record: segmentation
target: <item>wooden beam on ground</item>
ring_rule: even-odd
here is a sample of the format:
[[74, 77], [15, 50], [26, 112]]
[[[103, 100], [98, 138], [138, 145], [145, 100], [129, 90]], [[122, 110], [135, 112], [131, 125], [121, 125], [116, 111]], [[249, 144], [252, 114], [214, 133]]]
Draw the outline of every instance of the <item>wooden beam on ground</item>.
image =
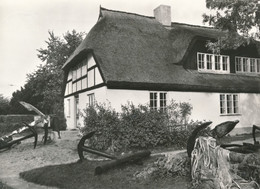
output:
[[134, 163], [139, 161], [150, 156], [151, 152], [148, 150], [143, 150], [145, 151], [140, 151], [135, 153], [129, 154], [118, 158], [118, 159], [107, 162], [100, 166], [97, 166], [95, 169], [95, 175], [98, 175], [103, 173], [109, 170], [110, 169], [114, 168], [125, 163]]

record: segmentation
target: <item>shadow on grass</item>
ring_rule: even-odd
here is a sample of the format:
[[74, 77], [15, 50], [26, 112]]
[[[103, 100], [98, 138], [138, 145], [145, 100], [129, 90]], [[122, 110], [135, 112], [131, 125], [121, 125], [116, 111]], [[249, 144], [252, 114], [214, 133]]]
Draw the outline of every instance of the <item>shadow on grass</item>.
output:
[[[188, 188], [188, 179], [180, 177], [178, 178], [142, 179], [135, 179], [133, 175], [138, 171], [142, 171], [145, 165], [125, 165], [120, 167], [116, 169], [111, 170], [101, 175], [94, 176], [95, 167], [101, 164], [103, 162], [91, 161], [85, 161], [81, 163], [74, 163], [48, 166], [31, 170], [24, 172], [20, 173], [20, 176], [27, 181], [42, 185], [58, 187], [59, 188], [73, 189], [98, 188], [109, 188], [113, 189], [130, 188], [140, 189], [147, 188], [173, 188], [184, 189]], [[155, 161], [156, 157], [152, 157], [146, 160], [145, 164]]]

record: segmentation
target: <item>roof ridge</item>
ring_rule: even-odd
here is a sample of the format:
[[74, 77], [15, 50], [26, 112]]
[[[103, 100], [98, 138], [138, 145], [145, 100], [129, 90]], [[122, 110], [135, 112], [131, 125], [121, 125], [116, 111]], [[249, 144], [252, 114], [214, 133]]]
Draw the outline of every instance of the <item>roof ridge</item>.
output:
[[114, 10], [105, 8], [100, 6], [100, 11], [103, 10], [109, 11], [117, 13], [121, 13], [128, 14], [132, 15], [139, 16], [152, 19], [156, 19], [155, 18], [154, 16], [148, 16], [135, 13], [123, 11]]
[[200, 28], [213, 29], [218, 30], [216, 28], [208, 26], [195, 25], [191, 24], [177, 22], [173, 22], [170, 24], [174, 25], [172, 24], [183, 25], [194, 27]]

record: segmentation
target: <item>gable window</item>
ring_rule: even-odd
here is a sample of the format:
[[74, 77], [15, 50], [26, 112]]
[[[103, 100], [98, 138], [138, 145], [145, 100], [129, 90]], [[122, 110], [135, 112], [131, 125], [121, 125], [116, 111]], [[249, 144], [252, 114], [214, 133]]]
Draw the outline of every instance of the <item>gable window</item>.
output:
[[235, 57], [236, 71], [238, 73], [260, 73], [260, 59], [258, 58], [239, 57]]
[[223, 115], [232, 115], [239, 114], [239, 98], [238, 94], [220, 94], [220, 114]]
[[229, 71], [229, 56], [223, 55], [218, 55], [206, 53], [202, 53], [198, 52], [197, 55], [197, 62], [198, 70], [201, 71], [205, 72], [228, 73]]
[[166, 110], [167, 94], [166, 92], [150, 92], [150, 108], [153, 110], [159, 110], [164, 111]]

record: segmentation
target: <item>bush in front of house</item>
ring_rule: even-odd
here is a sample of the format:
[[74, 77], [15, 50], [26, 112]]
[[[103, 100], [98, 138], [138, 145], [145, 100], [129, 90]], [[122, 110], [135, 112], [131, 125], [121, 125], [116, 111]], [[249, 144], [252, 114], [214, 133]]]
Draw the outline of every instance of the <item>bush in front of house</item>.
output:
[[104, 104], [96, 104], [93, 106], [86, 107], [82, 115], [84, 118], [84, 127], [80, 130], [85, 134], [94, 130], [97, 132], [90, 141], [90, 146], [100, 150], [123, 151], [160, 147], [161, 146], [168, 147], [172, 146], [180, 148], [186, 147], [186, 142], [190, 134], [194, 128], [199, 123], [197, 122], [188, 121], [188, 117], [191, 113], [192, 107], [190, 104], [185, 102], [179, 103], [173, 101], [167, 106], [166, 111], [155, 110], [151, 110], [148, 105], [140, 105], [136, 106], [131, 103], [127, 103], [126, 105], [122, 105], [120, 113], [115, 111], [110, 105]]

